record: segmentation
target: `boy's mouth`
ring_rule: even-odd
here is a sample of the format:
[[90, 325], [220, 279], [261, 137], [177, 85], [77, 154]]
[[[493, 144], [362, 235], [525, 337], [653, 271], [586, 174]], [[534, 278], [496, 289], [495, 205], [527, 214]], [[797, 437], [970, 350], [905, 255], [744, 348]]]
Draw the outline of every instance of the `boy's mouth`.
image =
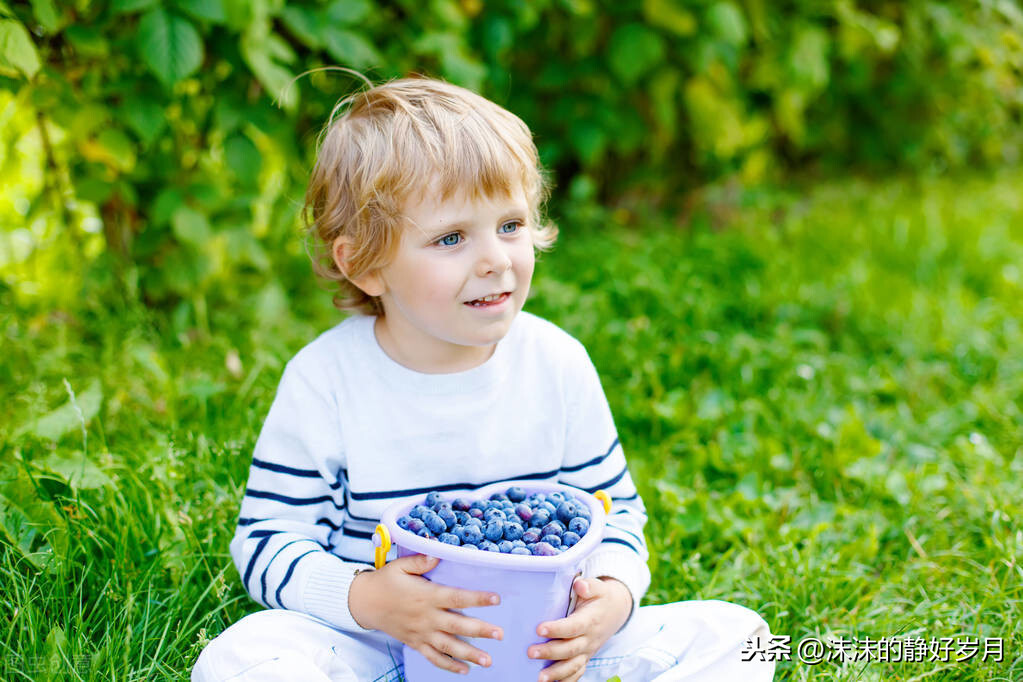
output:
[[490, 295], [464, 303], [473, 307], [486, 307], [502, 303], [510, 296], [510, 292], [502, 292], [504, 293]]

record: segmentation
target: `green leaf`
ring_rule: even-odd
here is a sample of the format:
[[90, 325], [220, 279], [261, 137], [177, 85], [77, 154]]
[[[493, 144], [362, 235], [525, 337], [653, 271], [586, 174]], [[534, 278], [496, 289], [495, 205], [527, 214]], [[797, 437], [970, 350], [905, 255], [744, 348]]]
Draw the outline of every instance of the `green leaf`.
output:
[[104, 160], [111, 166], [122, 172], [127, 172], [133, 169], [137, 159], [134, 144], [126, 134], [117, 128], [104, 128], [97, 137], [97, 142], [104, 152]]
[[27, 30], [19, 21], [12, 19], [2, 19], [0, 23], [0, 74], [15, 77], [19, 75], [23, 75], [30, 79], [35, 75], [41, 65], [35, 46]]
[[210, 239], [211, 229], [206, 215], [187, 206], [180, 206], [174, 213], [172, 217], [172, 227], [174, 235], [179, 241], [200, 248]]
[[47, 34], [52, 34], [57, 32], [60, 27], [60, 16], [57, 11], [52, 0], [31, 0], [34, 17]]
[[323, 45], [322, 32], [324, 25], [322, 18], [308, 8], [296, 6], [286, 6], [281, 12], [280, 17], [285, 26], [300, 40], [308, 47], [319, 50]]
[[116, 14], [130, 13], [157, 6], [160, 0], [114, 0], [111, 4], [111, 11]]
[[167, 125], [162, 106], [151, 97], [142, 97], [133, 95], [126, 98], [118, 114], [120, 119], [124, 121], [147, 147], [151, 143]]
[[141, 18], [139, 23], [136, 40], [144, 60], [149, 68], [165, 86], [170, 86], [196, 71], [202, 63], [204, 54], [202, 41], [194, 26], [186, 19], [161, 9], [153, 9]]
[[293, 61], [295, 55], [284, 41], [278, 37], [262, 31], [258, 32], [249, 30], [246, 33], [241, 42], [242, 55], [250, 69], [267, 92], [273, 99], [278, 100], [285, 109], [291, 111], [298, 105], [298, 87], [292, 83], [294, 77], [292, 71], [279, 64], [277, 60]]
[[325, 32], [323, 37], [327, 51], [331, 56], [349, 66], [359, 69], [381, 65], [383, 59], [370, 42], [358, 34], [347, 30], [329, 27]]
[[609, 60], [612, 71], [627, 85], [633, 85], [645, 74], [663, 60], [666, 51], [664, 41], [658, 33], [638, 23], [632, 23], [618, 28], [612, 36], [609, 46]]
[[109, 46], [105, 38], [95, 27], [78, 24], [72, 24], [65, 30], [64, 35], [82, 57], [106, 57], [109, 53]]
[[227, 18], [227, 14], [222, 0], [176, 0], [175, 4], [180, 9], [186, 13], [197, 19], [207, 21], [214, 24], [221, 24], [226, 22]]
[[678, 36], [685, 37], [695, 33], [697, 26], [696, 18], [677, 0], [644, 0], [642, 8], [644, 18], [651, 24], [668, 30]]
[[261, 155], [254, 144], [248, 137], [239, 134], [230, 136], [225, 143], [225, 155], [228, 165], [235, 174], [241, 184], [246, 187], [252, 188], [257, 185], [262, 163]]
[[69, 454], [64, 454], [56, 452], [41, 460], [35, 460], [32, 462], [62, 477], [73, 489], [92, 489], [112, 485], [112, 481], [106, 473], [82, 451], [75, 451]]
[[746, 23], [742, 11], [731, 2], [719, 2], [711, 7], [708, 11], [707, 20], [711, 29], [721, 40], [730, 45], [737, 47], [746, 42], [748, 33]]
[[361, 22], [368, 16], [372, 8], [369, 2], [365, 0], [335, 0], [328, 7], [326, 11], [326, 16], [328, 25], [332, 25], [336, 23], [351, 25]]
[[67, 433], [77, 428], [82, 430], [99, 411], [102, 401], [102, 388], [98, 379], [93, 379], [88, 385], [84, 391], [76, 394], [61, 406], [42, 416], [23, 425], [16, 433], [16, 437], [28, 433], [42, 439], [57, 441]]

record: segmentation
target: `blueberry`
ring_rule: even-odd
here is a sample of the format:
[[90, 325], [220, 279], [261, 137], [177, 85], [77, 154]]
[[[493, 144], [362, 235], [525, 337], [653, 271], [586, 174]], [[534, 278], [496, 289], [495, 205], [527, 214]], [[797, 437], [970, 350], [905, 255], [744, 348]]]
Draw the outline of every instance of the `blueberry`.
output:
[[483, 509], [477, 507], [473, 507], [469, 509], [468, 514], [473, 518], [482, 519], [484, 515]]
[[407, 530], [413, 533], [419, 534], [417, 533], [426, 527], [424, 522], [419, 518], [411, 518], [408, 524]]
[[484, 526], [484, 523], [480, 518], [471, 517], [462, 525], [469, 526], [476, 526], [482, 530]]
[[421, 505], [416, 504], [411, 510], [408, 515], [413, 518], [421, 519], [426, 512], [431, 511], [428, 507]]
[[524, 529], [521, 524], [514, 522], [505, 523], [504, 534], [505, 539], [512, 541], [520, 539], [524, 533]]
[[557, 550], [550, 544], [540, 541], [533, 547], [532, 552], [534, 556], [554, 556], [558, 554]]
[[513, 548], [512, 542], [508, 540], [503, 540], [497, 543], [499, 551], [502, 553], [510, 553]]
[[589, 528], [589, 522], [585, 517], [578, 516], [570, 520], [568, 526], [568, 530], [576, 534], [580, 537], [586, 533]]
[[440, 502], [442, 498], [440, 492], [436, 491], [433, 491], [427, 494], [424, 504], [428, 507], [433, 507], [436, 503]]
[[424, 527], [415, 534], [421, 537], [429, 539], [433, 539], [435, 535], [433, 535], [428, 528]]
[[535, 506], [540, 503], [546, 500], [546, 496], [542, 493], [533, 493], [526, 498], [526, 502], [531, 506]]
[[489, 522], [495, 520], [501, 520], [502, 522], [508, 519], [502, 510], [492, 508], [485, 511], [483, 517], [484, 521]]
[[525, 499], [526, 495], [525, 490], [521, 487], [515, 486], [507, 488], [506, 495], [509, 500], [516, 503], [520, 502]]
[[427, 527], [435, 534], [439, 535], [439, 534], [447, 531], [448, 527], [446, 522], [436, 513], [431, 511], [424, 515], [423, 520]]
[[522, 555], [530, 555], [533, 553], [529, 549], [524, 546], [521, 547], [517, 546], [512, 548], [510, 552], [511, 554]]
[[539, 530], [534, 528], [530, 528], [523, 533], [521, 540], [528, 545], [532, 543], [538, 542], [540, 538], [540, 534]]
[[399, 517], [396, 522], [400, 529], [401, 528], [407, 530], [409, 522], [413, 519], [409, 515], [404, 515]]
[[483, 539], [483, 532], [478, 526], [472, 525], [465, 526], [465, 527], [463, 544], [478, 545]]
[[555, 491], [548, 495], [547, 499], [556, 506], [567, 499], [565, 494], [559, 491]]
[[471, 517], [467, 512], [463, 511], [454, 511], [456, 523], [464, 525]]
[[461, 544], [461, 542], [458, 537], [454, 534], [445, 532], [439, 535], [437, 539], [441, 542], [457, 546]]
[[492, 494], [489, 499], [492, 501], [502, 501], [510, 499], [505, 493], [498, 492]]
[[489, 541], [496, 542], [502, 539], [504, 535], [505, 525], [504, 520], [496, 519], [487, 524], [484, 531], [484, 535]]
[[520, 539], [512, 541], [513, 548], [514, 547], [520, 547], [524, 548], [526, 547], [526, 543], [525, 543]]
[[559, 539], [565, 530], [565, 526], [558, 521], [552, 521], [544, 526], [541, 530], [541, 536], [551, 535], [559, 537]]
[[554, 504], [549, 501], [544, 501], [537, 507], [545, 509], [549, 512], [552, 518], [555, 517], [557, 508]]
[[485, 551], [496, 552], [500, 552], [497, 544], [488, 540], [483, 540], [479, 545], [479, 549]]
[[556, 518], [563, 523], [567, 524], [578, 515], [578, 507], [576, 503], [572, 501], [565, 501], [559, 505], [556, 511]]
[[514, 510], [517, 516], [525, 523], [527, 523], [531, 520], [533, 513], [532, 509], [526, 504], [518, 504]]
[[562, 542], [563, 546], [567, 548], [573, 546], [578, 543], [581, 538], [578, 534], [572, 531], [566, 531], [562, 537]]
[[451, 509], [443, 508], [435, 513], [445, 522], [447, 528], [453, 527], [457, 522], [455, 514]]
[[472, 513], [471, 509], [476, 509], [481, 512], [487, 508], [487, 502], [483, 500], [475, 500], [470, 504], [470, 508], [469, 512]]
[[551, 521], [551, 514], [545, 508], [541, 507], [534, 510], [533, 514], [529, 523], [530, 527], [537, 528], [541, 528]]
[[449, 532], [456, 536], [460, 542], [464, 544], [465, 540], [464, 535], [465, 531], [465, 527], [461, 524], [457, 524], [451, 528]]
[[460, 512], [465, 512], [469, 510], [471, 503], [464, 498], [459, 497], [455, 499], [452, 503], [452, 510]]
[[560, 537], [556, 535], [543, 535], [539, 544], [547, 543], [553, 547], [557, 548], [561, 546], [562, 542]]

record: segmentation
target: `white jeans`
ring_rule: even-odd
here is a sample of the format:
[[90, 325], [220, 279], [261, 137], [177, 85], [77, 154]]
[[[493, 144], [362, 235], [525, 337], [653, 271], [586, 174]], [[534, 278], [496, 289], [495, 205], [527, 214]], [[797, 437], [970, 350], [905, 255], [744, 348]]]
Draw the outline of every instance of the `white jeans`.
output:
[[[623, 682], [768, 681], [773, 678], [774, 661], [744, 661], [741, 651], [749, 638], [760, 637], [764, 642], [770, 635], [766, 622], [752, 610], [728, 602], [709, 600], [640, 607], [627, 627], [610, 639], [589, 661], [581, 682], [604, 682], [617, 674]], [[302, 613], [277, 609], [252, 613], [226, 629], [203, 650], [193, 670], [191, 682], [389, 682], [401, 679], [403, 660], [401, 642], [379, 631], [361, 634], [337, 630], [325, 622]]]

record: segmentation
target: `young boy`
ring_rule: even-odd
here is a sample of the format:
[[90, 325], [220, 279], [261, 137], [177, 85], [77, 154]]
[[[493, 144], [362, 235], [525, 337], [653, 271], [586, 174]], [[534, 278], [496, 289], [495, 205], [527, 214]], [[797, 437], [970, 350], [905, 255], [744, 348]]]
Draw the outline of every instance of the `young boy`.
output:
[[191, 675], [197, 681], [255, 680], [350, 681], [396, 680], [403, 669], [402, 642], [447, 671], [466, 673], [471, 665], [489, 666], [486, 638], [502, 638], [501, 630], [457, 610], [496, 604], [500, 593], [470, 591], [437, 585], [422, 577], [438, 560], [421, 554], [394, 560], [374, 571], [372, 533], [385, 507], [436, 489], [453, 498], [494, 482], [517, 479], [565, 483], [588, 491], [606, 489], [615, 505], [602, 540], [573, 585], [578, 603], [567, 617], [537, 625], [537, 643], [522, 655], [551, 660], [539, 679], [602, 682], [618, 674], [623, 681], [771, 680], [774, 663], [742, 660], [747, 639], [768, 638], [767, 626], [756, 613], [731, 603], [703, 601], [637, 608], [650, 582], [643, 530], [646, 513], [630, 475], [598, 374], [581, 343], [550, 323], [523, 311], [533, 272], [535, 250], [551, 246], [557, 230], [540, 219], [547, 189], [528, 127], [514, 115], [472, 92], [437, 80], [414, 78], [388, 82], [341, 101], [348, 110], [328, 126], [306, 196], [313, 235], [329, 256], [315, 266], [338, 285], [337, 306], [357, 313], [311, 342], [289, 362], [257, 443], [231, 553], [248, 593], [268, 609], [247, 616], [213, 640], [201, 654]]

